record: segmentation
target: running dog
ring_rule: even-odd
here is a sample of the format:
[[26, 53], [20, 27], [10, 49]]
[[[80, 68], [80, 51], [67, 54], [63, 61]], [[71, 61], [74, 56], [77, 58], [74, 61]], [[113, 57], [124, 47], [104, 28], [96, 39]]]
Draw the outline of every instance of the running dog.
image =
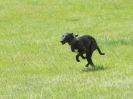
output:
[[[89, 35], [85, 35], [77, 37], [79, 36], [77, 35], [72, 34], [74, 33], [65, 33], [62, 37], [62, 38], [60, 42], [64, 45], [66, 43], [68, 43], [70, 45], [72, 53], [73, 52], [77, 52], [76, 59], [77, 62], [80, 62], [79, 57], [80, 55], [83, 59], [87, 59], [88, 64], [87, 62], [86, 67], [90, 66], [89, 65], [89, 64], [94, 67], [95, 67], [95, 66], [92, 60], [92, 56], [93, 52], [97, 49], [100, 55], [105, 55], [105, 54], [101, 52], [100, 48], [98, 46], [96, 41], [93, 37]], [[86, 56], [83, 55], [86, 54]]]

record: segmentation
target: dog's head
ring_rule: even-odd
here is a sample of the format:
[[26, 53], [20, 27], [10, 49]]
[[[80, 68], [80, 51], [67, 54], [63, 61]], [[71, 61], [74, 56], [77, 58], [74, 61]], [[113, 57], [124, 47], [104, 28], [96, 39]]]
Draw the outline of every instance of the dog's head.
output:
[[71, 42], [74, 37], [75, 37], [73, 33], [65, 33], [62, 37], [61, 41], [60, 42], [64, 45], [66, 43]]

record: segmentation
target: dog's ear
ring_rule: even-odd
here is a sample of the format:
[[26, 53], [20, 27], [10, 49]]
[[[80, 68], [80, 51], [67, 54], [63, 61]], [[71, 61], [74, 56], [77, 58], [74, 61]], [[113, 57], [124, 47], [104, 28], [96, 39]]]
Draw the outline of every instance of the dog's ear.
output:
[[78, 37], [78, 35], [75, 35], [75, 37]]

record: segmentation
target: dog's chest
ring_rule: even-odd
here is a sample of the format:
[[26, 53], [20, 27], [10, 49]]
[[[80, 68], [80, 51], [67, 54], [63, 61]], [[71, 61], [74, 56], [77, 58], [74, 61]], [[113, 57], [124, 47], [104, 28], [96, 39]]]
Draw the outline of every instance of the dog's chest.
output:
[[75, 53], [79, 53], [79, 50], [77, 49], [75, 49]]
[[77, 52], [82, 51], [82, 52], [86, 50], [85, 46], [81, 43], [83, 42], [76, 42], [73, 46], [73, 47], [76, 53]]

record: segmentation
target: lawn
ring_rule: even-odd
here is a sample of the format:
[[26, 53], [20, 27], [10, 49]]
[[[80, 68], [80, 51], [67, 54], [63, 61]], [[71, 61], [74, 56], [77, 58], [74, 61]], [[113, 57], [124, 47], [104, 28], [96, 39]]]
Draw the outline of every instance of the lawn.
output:
[[[0, 0], [0, 99], [132, 99], [133, 97], [133, 0]], [[81, 59], [81, 63], [77, 63], [75, 59], [75, 53], [72, 53], [69, 46], [67, 45], [62, 46], [59, 41], [60, 41], [61, 37], [65, 32], [72, 32], [80, 35], [87, 34], [91, 35], [96, 38], [97, 42], [101, 49], [107, 55], [101, 56], [96, 50], [93, 56], [93, 60], [96, 65], [96, 69], [92, 70], [85, 67], [86, 61]]]

